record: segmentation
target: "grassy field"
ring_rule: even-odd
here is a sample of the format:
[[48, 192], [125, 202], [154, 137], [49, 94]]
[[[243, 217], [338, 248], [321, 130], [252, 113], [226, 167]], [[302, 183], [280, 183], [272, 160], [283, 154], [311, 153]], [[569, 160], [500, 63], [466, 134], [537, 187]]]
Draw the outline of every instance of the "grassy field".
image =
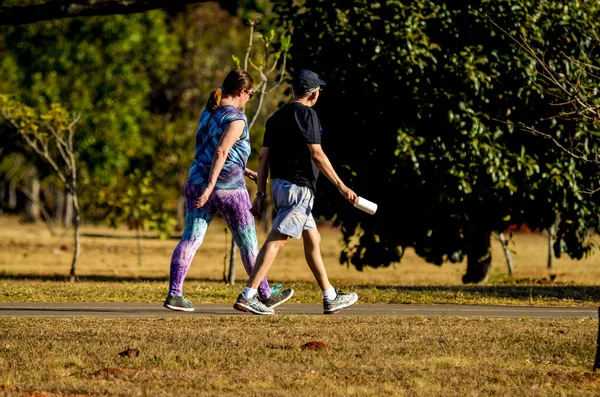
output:
[[[591, 319], [546, 321], [533, 319], [348, 317], [276, 316], [266, 318], [248, 315], [216, 318], [180, 317], [157, 319], [52, 319], [0, 318], [0, 395], [7, 396], [430, 396], [600, 396], [600, 375], [593, 370], [599, 321]], [[73, 284], [66, 281], [72, 257], [72, 236], [70, 230], [57, 230], [54, 238], [43, 225], [20, 224], [16, 217], [0, 217], [0, 301], [153, 302], [161, 305], [168, 288], [168, 266], [177, 239], [161, 241], [148, 234], [142, 241], [142, 265], [138, 264], [135, 238], [130, 230], [83, 226], [82, 253], [78, 267], [79, 281]], [[515, 234], [513, 240], [515, 275], [509, 278], [500, 242], [494, 242], [493, 274], [487, 284], [463, 287], [460, 280], [467, 264], [435, 266], [424, 262], [409, 251], [402, 262], [384, 269], [368, 269], [362, 272], [337, 264], [341, 233], [334, 229], [322, 227], [323, 252], [332, 282], [343, 289], [358, 291], [362, 303], [411, 303], [549, 305], [600, 306], [600, 259], [593, 256], [580, 262], [562, 258], [548, 271], [545, 237], [538, 234]], [[247, 276], [239, 263], [236, 285], [225, 285], [222, 280], [230, 234], [224, 232], [224, 225], [218, 221], [211, 225], [205, 242], [196, 255], [184, 291], [195, 302], [233, 303]], [[269, 275], [272, 283], [280, 282], [297, 289], [293, 302], [320, 303], [320, 293], [303, 259], [301, 243], [292, 239], [283, 250]], [[302, 346], [321, 341], [322, 348], [314, 350]]]
[[[359, 291], [362, 303], [457, 303], [541, 305], [600, 305], [600, 254], [578, 261], [565, 258], [556, 259], [553, 269], [547, 269], [546, 236], [532, 233], [515, 234], [510, 246], [513, 251], [514, 275], [510, 278], [500, 242], [493, 241], [493, 258], [491, 279], [483, 285], [465, 286], [460, 282], [467, 264], [445, 264], [440, 267], [427, 263], [409, 250], [401, 262], [381, 269], [368, 268], [361, 272], [338, 262], [342, 236], [338, 230], [322, 227], [321, 232], [323, 240], [322, 251], [330, 278], [336, 287]], [[179, 239], [159, 240], [150, 234], [141, 240], [142, 264], [138, 264], [136, 240], [133, 231], [86, 225], [82, 227], [82, 251], [77, 267], [79, 282], [73, 285], [65, 281], [71, 267], [73, 238], [71, 230], [57, 230], [54, 238], [43, 225], [20, 224], [16, 217], [0, 217], [0, 296], [7, 301], [87, 301], [162, 302], [167, 291], [170, 257]], [[218, 219], [211, 225], [204, 242], [193, 261], [184, 289], [185, 294], [195, 302], [233, 302], [248, 277], [239, 260], [236, 271], [236, 285], [226, 285], [223, 281], [224, 267], [228, 266], [230, 234], [226, 233], [223, 222]], [[269, 273], [271, 283], [282, 283], [296, 289], [295, 302], [318, 303], [321, 297], [313, 277], [304, 261], [301, 240], [291, 240], [283, 249]], [[259, 234], [259, 242], [264, 241], [265, 235]]]
[[[471, 318], [351, 318], [288, 316], [259, 317], [249, 316], [226, 318], [179, 318], [134, 320], [70, 319], [4, 319], [0, 321], [0, 394], [11, 396], [354, 396], [596, 396], [600, 391], [600, 375], [592, 371], [596, 320], [570, 320], [550, 321]], [[325, 345], [316, 351], [302, 347], [311, 342], [320, 342]]]

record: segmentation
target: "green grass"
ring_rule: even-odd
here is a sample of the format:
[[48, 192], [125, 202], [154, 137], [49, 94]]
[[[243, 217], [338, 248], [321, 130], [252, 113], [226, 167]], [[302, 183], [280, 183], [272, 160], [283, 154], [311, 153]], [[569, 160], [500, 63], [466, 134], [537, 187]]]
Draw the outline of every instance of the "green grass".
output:
[[[342, 283], [335, 285], [345, 290], [354, 290], [360, 295], [360, 303], [426, 304], [457, 304], [571, 306], [600, 306], [600, 286], [525, 286], [521, 285], [445, 286], [388, 286]], [[163, 302], [168, 288], [168, 281], [98, 281], [82, 279], [75, 283], [39, 278], [29, 279], [5, 278], [0, 281], [0, 301], [9, 302]], [[185, 285], [185, 296], [196, 303], [232, 303], [243, 288], [243, 284], [227, 285], [222, 282], [206, 280], [188, 280]], [[293, 298], [293, 303], [320, 303], [322, 298], [315, 282], [286, 282], [284, 287], [292, 287], [296, 291]]]

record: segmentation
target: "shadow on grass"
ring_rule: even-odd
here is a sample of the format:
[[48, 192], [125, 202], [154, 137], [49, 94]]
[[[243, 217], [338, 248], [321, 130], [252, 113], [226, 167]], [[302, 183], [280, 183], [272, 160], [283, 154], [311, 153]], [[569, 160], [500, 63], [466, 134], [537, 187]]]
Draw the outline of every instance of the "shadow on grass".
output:
[[534, 302], [538, 300], [553, 300], [562, 301], [566, 300], [586, 302], [600, 302], [600, 286], [560, 285], [483, 285], [477, 286], [471, 285], [465, 286], [373, 286], [367, 288], [374, 288], [384, 294], [394, 292], [401, 294], [413, 295], [422, 294], [430, 294], [433, 296], [456, 296], [456, 298], [478, 297], [483, 299], [488, 298], [492, 299], [505, 298], [513, 299], [528, 302]]
[[[77, 281], [84, 282], [169, 282], [169, 277], [132, 277], [125, 277], [110, 275], [87, 275], [77, 277]], [[70, 280], [69, 276], [62, 274], [47, 275], [31, 274], [0, 274], [0, 280], [28, 280], [43, 281], [66, 282]], [[219, 282], [224, 283], [221, 279], [202, 278], [186, 277], [186, 282], [192, 281], [199, 282], [211, 282], [209, 283]]]
[[[125, 235], [104, 234], [100, 233], [81, 233], [80, 236], [83, 237], [96, 238], [119, 239], [134, 239], [138, 238], [137, 236]], [[139, 238], [143, 240], [159, 240], [159, 236], [146, 235], [148, 236], [140, 236]], [[182, 235], [172, 235], [167, 238], [167, 240], [180, 240]]]

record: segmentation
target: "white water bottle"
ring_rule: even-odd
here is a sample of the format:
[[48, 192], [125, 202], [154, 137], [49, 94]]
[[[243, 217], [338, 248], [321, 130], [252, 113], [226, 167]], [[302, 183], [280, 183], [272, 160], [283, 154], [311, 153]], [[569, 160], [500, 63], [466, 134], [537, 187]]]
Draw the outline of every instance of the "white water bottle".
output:
[[357, 200], [354, 205], [355, 207], [372, 215], [375, 213], [378, 207], [377, 204], [364, 198], [359, 196]]

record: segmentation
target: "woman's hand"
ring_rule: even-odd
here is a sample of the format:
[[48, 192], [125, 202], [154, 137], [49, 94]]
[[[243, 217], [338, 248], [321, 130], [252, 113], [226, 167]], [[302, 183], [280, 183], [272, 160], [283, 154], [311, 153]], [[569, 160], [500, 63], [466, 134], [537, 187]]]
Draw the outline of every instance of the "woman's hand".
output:
[[200, 208], [204, 206], [207, 202], [213, 189], [211, 188], [205, 188], [201, 195], [198, 198], [194, 203], [194, 207], [196, 208]]
[[258, 176], [257, 172], [247, 168], [245, 168], [244, 175], [256, 183], [257, 181], [257, 176]]

